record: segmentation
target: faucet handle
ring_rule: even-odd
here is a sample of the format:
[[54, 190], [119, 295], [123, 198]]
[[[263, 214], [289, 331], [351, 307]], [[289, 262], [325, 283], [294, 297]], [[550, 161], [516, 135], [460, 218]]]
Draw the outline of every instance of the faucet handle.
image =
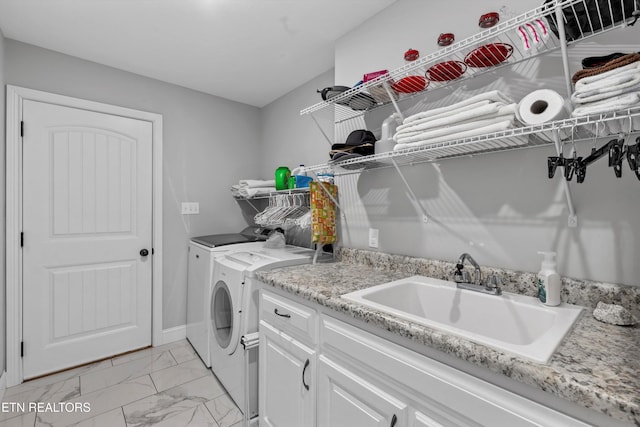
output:
[[460, 283], [463, 281], [462, 272], [461, 270], [457, 270], [454, 272], [453, 279], [456, 283]]
[[464, 283], [471, 283], [471, 277], [470, 273], [466, 270], [462, 270], [461, 275], [461, 282]]
[[463, 269], [464, 268], [458, 268], [462, 266], [458, 265], [454, 273], [454, 281], [457, 283], [470, 283], [471, 279], [471, 277], [468, 271]]
[[487, 277], [486, 286], [489, 289], [496, 289], [500, 287], [501, 282], [499, 276], [495, 274], [492, 274]]

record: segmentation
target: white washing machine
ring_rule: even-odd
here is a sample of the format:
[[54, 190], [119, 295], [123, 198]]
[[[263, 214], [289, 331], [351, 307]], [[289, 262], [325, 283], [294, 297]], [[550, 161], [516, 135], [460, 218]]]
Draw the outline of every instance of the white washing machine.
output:
[[218, 257], [234, 251], [258, 250], [262, 248], [268, 231], [255, 227], [248, 227], [240, 233], [234, 234], [223, 234], [204, 236], [193, 238], [189, 244], [188, 253], [187, 306], [187, 325], [186, 330], [188, 339], [206, 366], [210, 368], [209, 341], [211, 335], [209, 331], [211, 315], [209, 311], [210, 307], [209, 303], [213, 284], [214, 260]]
[[281, 249], [264, 249], [248, 252], [232, 252], [215, 260], [214, 285], [211, 300], [211, 335], [210, 340], [211, 368], [245, 416], [245, 423], [258, 416], [258, 353], [257, 343], [258, 321], [258, 301], [259, 281], [255, 279], [255, 273], [260, 270], [310, 263], [314, 254], [314, 250], [291, 246]]

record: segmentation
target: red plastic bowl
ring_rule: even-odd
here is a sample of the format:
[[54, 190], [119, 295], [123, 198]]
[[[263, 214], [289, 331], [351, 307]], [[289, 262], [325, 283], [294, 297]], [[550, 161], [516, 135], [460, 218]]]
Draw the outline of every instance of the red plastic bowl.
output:
[[437, 40], [437, 44], [442, 47], [450, 45], [453, 43], [455, 39], [455, 35], [452, 33], [444, 33], [440, 34]]
[[418, 59], [419, 55], [419, 51], [414, 49], [408, 49], [404, 54], [404, 60], [410, 62]]
[[409, 76], [402, 78], [393, 84], [392, 87], [396, 92], [403, 93], [412, 93], [419, 92], [425, 89], [428, 85], [428, 80], [422, 76], [416, 75], [414, 76]]
[[465, 73], [467, 66], [463, 62], [457, 61], [446, 61], [434, 65], [426, 71], [426, 75], [429, 80], [441, 82], [453, 80], [457, 79]]
[[492, 12], [481, 15], [481, 16], [479, 20], [479, 27], [484, 28], [489, 28], [495, 25], [499, 22], [499, 14], [496, 12]]
[[479, 68], [493, 66], [497, 65], [509, 58], [513, 52], [513, 48], [511, 45], [504, 43], [494, 43], [481, 46], [468, 53], [463, 61], [470, 67]]

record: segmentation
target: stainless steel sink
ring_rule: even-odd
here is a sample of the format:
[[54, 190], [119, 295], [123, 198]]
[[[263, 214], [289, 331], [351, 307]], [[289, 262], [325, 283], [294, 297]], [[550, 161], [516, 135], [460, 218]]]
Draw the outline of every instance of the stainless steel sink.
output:
[[541, 363], [547, 363], [555, 350], [581, 313], [582, 307], [568, 304], [552, 307], [545, 306], [535, 298], [515, 294], [505, 293], [501, 296], [489, 295], [457, 288], [455, 283], [421, 276], [415, 276], [346, 294], [341, 298], [423, 325], [448, 332], [479, 343]]

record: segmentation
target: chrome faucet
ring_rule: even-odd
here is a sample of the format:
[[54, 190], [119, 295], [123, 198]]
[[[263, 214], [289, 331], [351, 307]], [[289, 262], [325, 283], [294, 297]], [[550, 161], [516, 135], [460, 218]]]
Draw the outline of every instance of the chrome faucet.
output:
[[[480, 266], [478, 264], [468, 253], [464, 253], [459, 257], [454, 275], [454, 280], [458, 288], [476, 291], [493, 295], [501, 295], [501, 289], [498, 285], [498, 281], [497, 276], [491, 275], [485, 286], [482, 282], [482, 278]], [[464, 268], [464, 261], [468, 261], [475, 269], [473, 283], [469, 274]]]

